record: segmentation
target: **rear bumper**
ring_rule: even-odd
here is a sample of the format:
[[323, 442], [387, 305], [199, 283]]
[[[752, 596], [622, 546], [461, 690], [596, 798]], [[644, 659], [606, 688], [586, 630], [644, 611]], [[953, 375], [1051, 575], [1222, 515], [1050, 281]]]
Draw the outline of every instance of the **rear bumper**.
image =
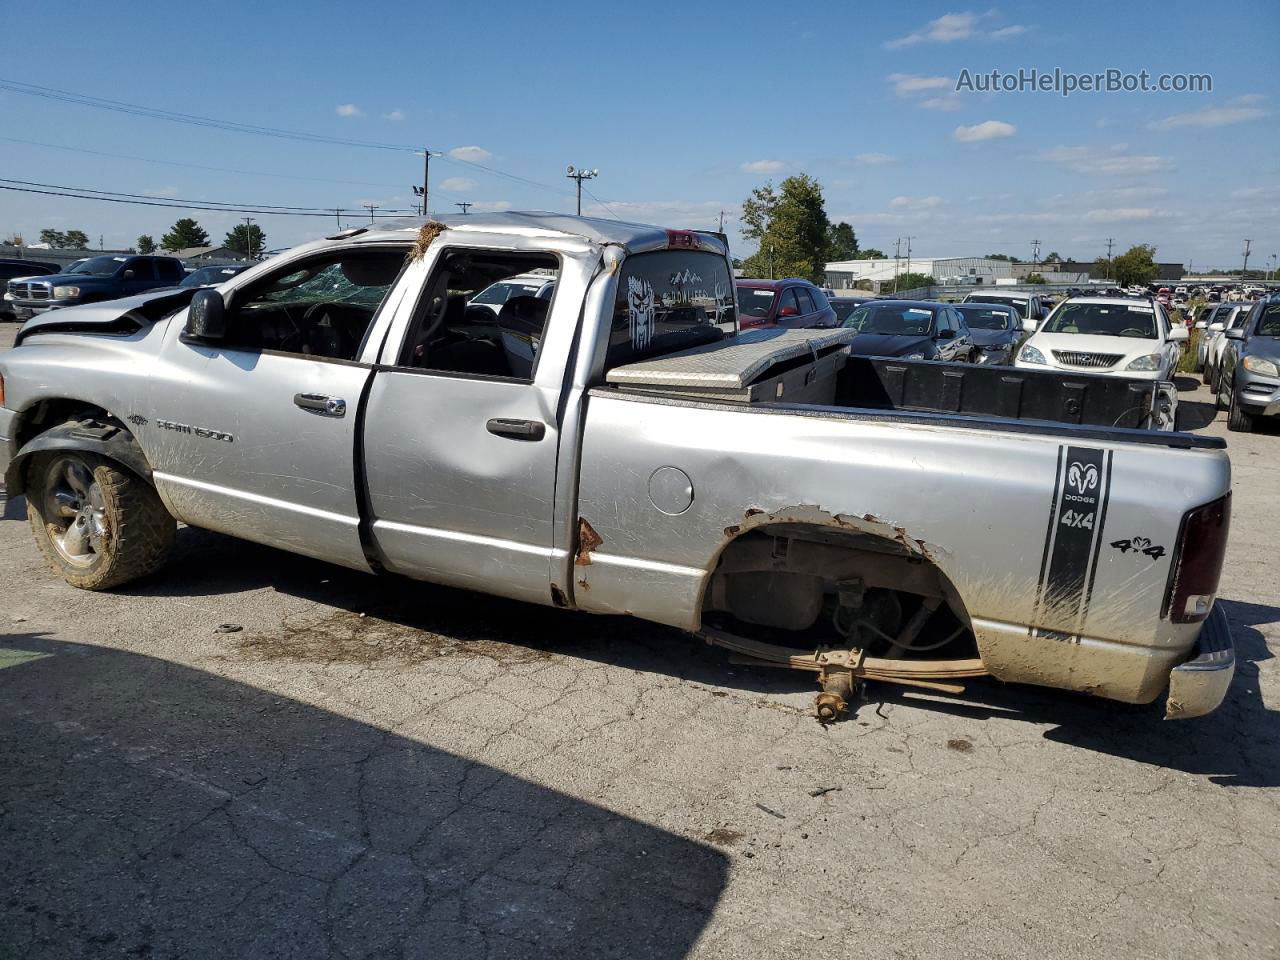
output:
[[1236, 660], [1229, 622], [1220, 604], [1216, 604], [1201, 631], [1191, 659], [1171, 669], [1166, 708], [1166, 719], [1182, 719], [1202, 716], [1212, 712], [1222, 703], [1233, 679]]

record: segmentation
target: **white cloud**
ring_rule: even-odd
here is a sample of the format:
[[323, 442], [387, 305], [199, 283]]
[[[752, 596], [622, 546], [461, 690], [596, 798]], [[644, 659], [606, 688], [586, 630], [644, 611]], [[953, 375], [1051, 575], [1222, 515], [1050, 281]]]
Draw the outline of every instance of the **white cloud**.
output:
[[775, 173], [783, 170], [785, 165], [783, 162], [774, 160], [758, 160], [741, 164], [741, 171], [748, 173]]
[[991, 30], [986, 28], [999, 12], [993, 9], [980, 13], [968, 11], [948, 13], [903, 36], [885, 42], [884, 46], [891, 50], [923, 43], [947, 43], [970, 39], [1000, 40], [1026, 33], [1029, 28], [1022, 25], [1011, 25]]
[[440, 184], [440, 188], [447, 191], [456, 192], [461, 192], [473, 190], [477, 188], [478, 184], [475, 180], [463, 177], [451, 177], [443, 180]]
[[1261, 199], [1280, 198], [1280, 186], [1259, 186], [1244, 188], [1239, 188], [1231, 191], [1231, 197], [1239, 199]]
[[1193, 112], [1176, 114], [1148, 124], [1148, 129], [1159, 130], [1169, 130], [1189, 127], [1202, 128], [1214, 128], [1258, 119], [1268, 115], [1268, 111], [1255, 106], [1215, 107], [1209, 106]]
[[1012, 137], [1016, 132], [1016, 126], [1000, 121], [990, 120], [971, 126], [960, 126], [955, 129], [952, 137], [959, 142], [978, 142], [993, 139]]
[[994, 224], [1033, 224], [1056, 223], [1061, 222], [1063, 218], [1060, 214], [1047, 213], [1009, 212], [1007, 213], [979, 214], [971, 218], [975, 223]]
[[954, 95], [948, 95], [950, 96], [930, 98], [923, 101], [918, 105], [922, 108], [950, 112], [961, 110], [963, 105], [960, 98]]
[[471, 209], [477, 212], [504, 212], [512, 209], [512, 203], [507, 201], [490, 201], [488, 202], [477, 202], [471, 205]]
[[1037, 154], [1037, 159], [1058, 164], [1079, 173], [1110, 175], [1139, 175], [1155, 173], [1171, 169], [1171, 164], [1167, 158], [1156, 155], [1137, 155], [1128, 153], [1126, 144], [1115, 144], [1108, 148], [1088, 146], [1058, 146]]
[[1250, 93], [1235, 98], [1232, 103], [1242, 104], [1246, 105], [1259, 103], [1267, 99], [1265, 95], [1260, 93]]
[[448, 155], [454, 159], [467, 162], [482, 163], [490, 159], [492, 155], [490, 152], [476, 145], [470, 145], [457, 147], [448, 151]]
[[383, 115], [383, 119], [391, 121], [401, 121], [405, 119], [405, 114], [401, 109], [396, 108]]
[[354, 117], [362, 115], [362, 111], [354, 104], [349, 103], [345, 104], [341, 104], [335, 107], [335, 111], [338, 116], [345, 117]]
[[947, 43], [969, 38], [973, 35], [981, 17], [971, 12], [945, 14], [904, 36], [886, 42], [885, 46], [891, 49], [914, 45], [923, 42]]
[[890, 154], [871, 152], [856, 155], [854, 158], [858, 163], [871, 166], [891, 164], [895, 162], [896, 158]]
[[1084, 221], [1094, 223], [1120, 223], [1163, 219], [1172, 215], [1168, 212], [1151, 208], [1120, 207], [1122, 208], [1095, 209], [1089, 211], [1083, 216]]
[[896, 196], [890, 200], [889, 207], [895, 209], [918, 210], [931, 209], [940, 206], [944, 201], [940, 196], [933, 195], [929, 196]]
[[893, 85], [894, 92], [900, 96], [906, 96], [933, 90], [953, 89], [954, 85], [953, 79], [945, 76], [930, 76], [914, 74], [893, 73], [886, 77], [886, 81]]

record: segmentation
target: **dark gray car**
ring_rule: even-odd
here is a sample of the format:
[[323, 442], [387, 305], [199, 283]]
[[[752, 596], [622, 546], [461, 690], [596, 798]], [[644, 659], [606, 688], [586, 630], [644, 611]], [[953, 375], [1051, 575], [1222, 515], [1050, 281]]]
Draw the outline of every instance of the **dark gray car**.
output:
[[859, 330], [859, 336], [850, 343], [850, 352], [856, 355], [887, 357], [921, 360], [972, 361], [975, 349], [971, 332], [960, 312], [952, 305], [929, 301], [878, 300], [858, 306], [841, 325]]
[[969, 302], [955, 306], [968, 325], [975, 349], [974, 361], [980, 363], [1008, 365], [1016, 354], [1017, 347], [1024, 336], [1021, 316], [1015, 307], [1004, 304]]
[[1248, 432], [1254, 428], [1255, 418], [1280, 416], [1280, 298], [1256, 304], [1243, 326], [1225, 330], [1223, 335], [1226, 339], [1219, 365], [1218, 405], [1229, 410], [1228, 426], [1231, 431]]

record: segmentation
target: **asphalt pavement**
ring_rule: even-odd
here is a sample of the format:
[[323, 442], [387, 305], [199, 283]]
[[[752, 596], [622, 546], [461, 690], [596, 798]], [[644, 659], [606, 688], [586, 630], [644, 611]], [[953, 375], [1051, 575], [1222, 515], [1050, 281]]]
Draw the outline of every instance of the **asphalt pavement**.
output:
[[375, 578], [198, 530], [181, 529], [176, 557], [160, 575], [125, 590], [97, 595], [68, 588], [37, 555], [19, 499], [0, 503], [0, 958], [514, 957], [761, 958], [1251, 958], [1280, 956], [1280, 582], [1273, 563], [1280, 536], [1280, 433], [1229, 436], [1203, 390], [1185, 393], [1185, 410], [1205, 433], [1228, 436], [1235, 471], [1234, 520], [1220, 600], [1232, 622], [1240, 663], [1226, 705], [1207, 719], [1166, 723], [1160, 704], [1141, 708], [983, 679], [955, 699], [876, 684], [848, 722], [825, 728], [814, 722], [809, 677], [741, 667], [678, 632], [628, 620], [590, 618], [407, 581]]

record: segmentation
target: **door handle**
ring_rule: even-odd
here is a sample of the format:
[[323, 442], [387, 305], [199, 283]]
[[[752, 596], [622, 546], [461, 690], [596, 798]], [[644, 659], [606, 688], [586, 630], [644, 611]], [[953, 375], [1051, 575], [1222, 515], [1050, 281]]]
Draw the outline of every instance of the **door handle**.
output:
[[494, 418], [487, 421], [486, 428], [491, 434], [517, 440], [528, 441], [539, 441], [545, 436], [546, 427], [543, 422], [532, 420]]
[[344, 399], [315, 394], [298, 393], [294, 395], [293, 403], [300, 408], [326, 416], [338, 418], [345, 416], [346, 410], [346, 403]]

